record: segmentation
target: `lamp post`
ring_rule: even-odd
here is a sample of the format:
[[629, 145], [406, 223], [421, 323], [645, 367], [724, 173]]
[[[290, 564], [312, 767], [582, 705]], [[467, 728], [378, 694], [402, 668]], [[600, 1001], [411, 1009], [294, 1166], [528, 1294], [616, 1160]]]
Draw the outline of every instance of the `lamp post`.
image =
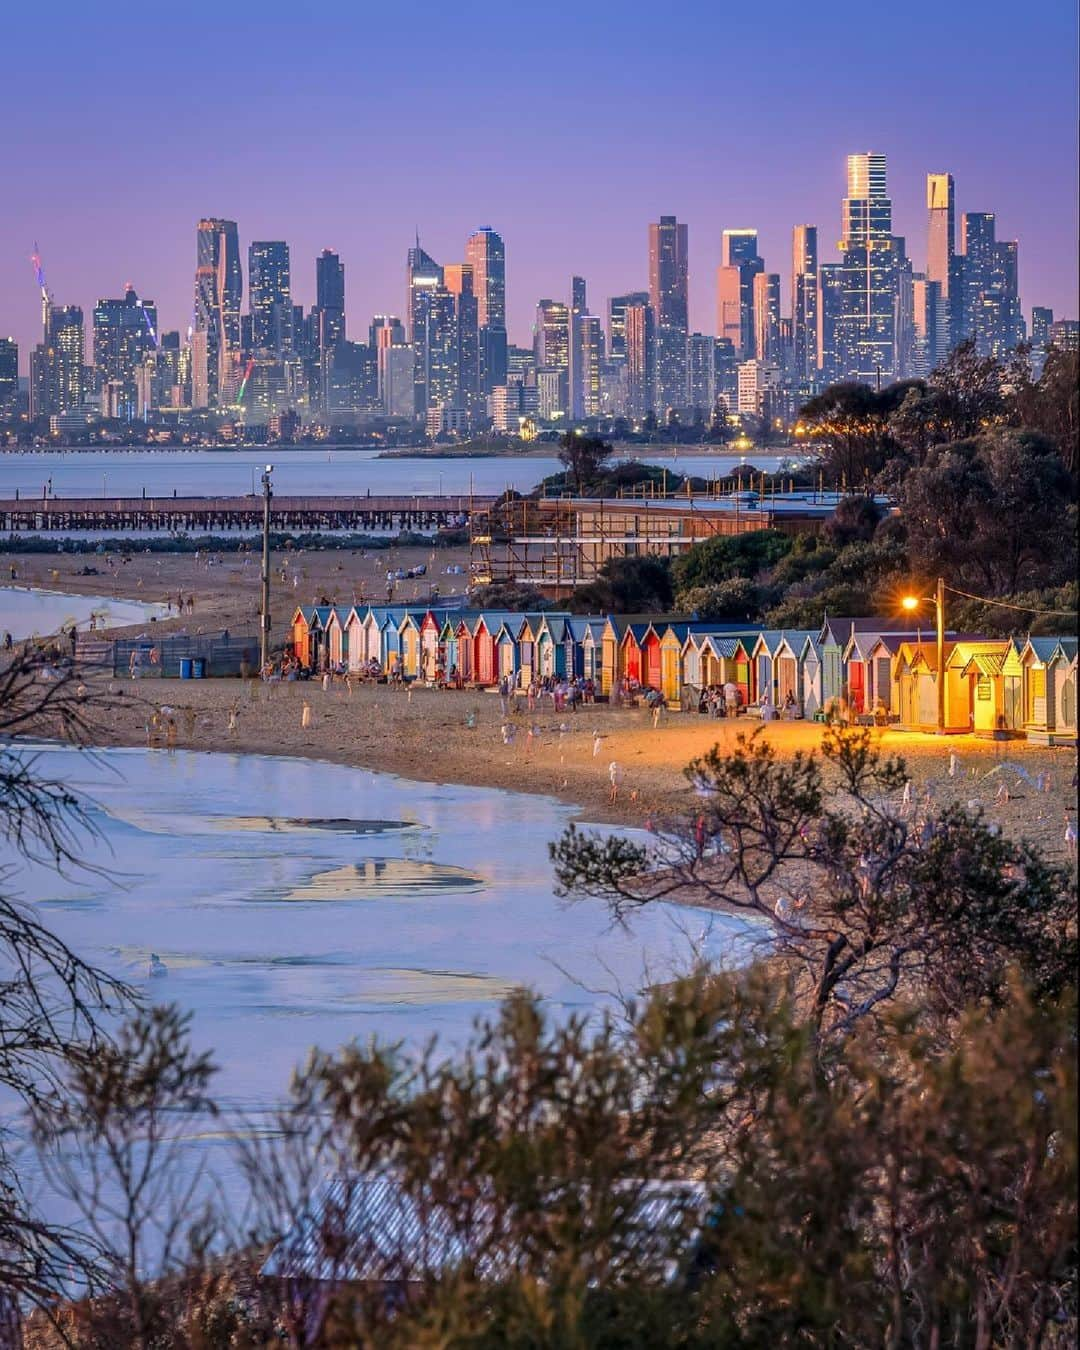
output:
[[271, 479], [272, 465], [267, 465], [261, 477], [263, 496], [262, 566], [261, 587], [260, 646], [260, 670], [264, 670], [267, 662], [269, 653], [270, 611], [270, 554], [269, 543], [270, 525]]
[[934, 604], [936, 625], [937, 707], [937, 734], [943, 734], [945, 729], [944, 613], [945, 595], [945, 584], [943, 578], [939, 577], [936, 585], [935, 594], [931, 597], [905, 596], [902, 601], [903, 608], [908, 611], [915, 611], [923, 601]]

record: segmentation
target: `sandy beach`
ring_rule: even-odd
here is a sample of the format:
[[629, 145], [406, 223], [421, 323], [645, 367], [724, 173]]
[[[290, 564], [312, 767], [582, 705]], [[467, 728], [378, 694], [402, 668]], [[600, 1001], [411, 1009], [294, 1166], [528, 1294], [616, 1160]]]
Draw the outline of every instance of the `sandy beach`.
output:
[[[648, 711], [596, 705], [556, 715], [548, 700], [530, 714], [522, 697], [511, 717], [513, 741], [505, 745], [500, 700], [493, 691], [407, 691], [378, 684], [335, 685], [326, 693], [318, 681], [271, 686], [236, 680], [132, 680], [92, 676], [94, 739], [101, 744], [145, 745], [150, 715], [164, 704], [177, 709], [177, 747], [297, 756], [400, 774], [404, 778], [478, 785], [554, 796], [578, 806], [582, 819], [642, 825], [651, 817], [691, 808], [693, 798], [683, 770], [691, 759], [757, 725], [751, 718], [728, 721], [669, 711], [655, 730]], [[1075, 811], [1075, 749], [958, 737], [948, 739], [889, 730], [879, 734], [882, 751], [903, 756], [918, 790], [933, 780], [937, 801], [978, 802], [1008, 834], [1038, 843], [1051, 858], [1064, 859], [1065, 814]], [[142, 554], [107, 558], [96, 555], [9, 555], [22, 583], [140, 600], [195, 595], [195, 611], [153, 624], [153, 631], [257, 631], [258, 560], [254, 554]], [[428, 563], [427, 577], [398, 584], [396, 601], [423, 601], [434, 582], [446, 594], [466, 584], [464, 575], [445, 575], [446, 565], [468, 563], [466, 550], [399, 549], [371, 551], [291, 550], [274, 554], [273, 637], [281, 642], [297, 602], [385, 600], [385, 571]], [[763, 732], [785, 752], [817, 747], [823, 731], [818, 723], [772, 723]], [[1032, 779], [1048, 772], [1051, 790], [1041, 794], [1017, 772], [989, 773], [1001, 764], [1019, 764]], [[618, 800], [610, 802], [609, 764], [614, 760], [623, 771]], [[994, 802], [1003, 777], [1011, 794], [1007, 806]], [[953, 779], [947, 774], [950, 751], [957, 754], [961, 772]], [[85, 564], [98, 568], [98, 576], [76, 575]], [[305, 701], [310, 707], [310, 727], [301, 727]]]

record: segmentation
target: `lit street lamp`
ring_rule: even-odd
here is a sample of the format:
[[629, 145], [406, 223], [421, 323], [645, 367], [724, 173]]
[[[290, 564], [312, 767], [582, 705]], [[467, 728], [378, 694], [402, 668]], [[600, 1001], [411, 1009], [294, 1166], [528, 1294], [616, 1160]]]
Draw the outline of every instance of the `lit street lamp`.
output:
[[944, 658], [944, 607], [945, 585], [942, 577], [938, 577], [935, 594], [931, 597], [905, 596], [902, 600], [902, 607], [909, 612], [916, 611], [923, 602], [935, 605], [936, 635], [937, 693], [937, 734], [943, 734], [945, 729], [945, 681]]

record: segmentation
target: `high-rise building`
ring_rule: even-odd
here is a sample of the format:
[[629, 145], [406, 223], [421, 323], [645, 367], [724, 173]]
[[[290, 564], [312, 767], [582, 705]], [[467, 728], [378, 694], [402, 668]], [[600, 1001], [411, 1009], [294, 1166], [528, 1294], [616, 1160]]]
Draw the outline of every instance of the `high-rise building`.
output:
[[319, 356], [323, 358], [335, 347], [346, 340], [345, 270], [338, 254], [325, 248], [316, 259], [316, 291], [317, 339]]
[[946, 303], [942, 296], [940, 282], [917, 273], [913, 278], [912, 291], [913, 315], [913, 340], [909, 366], [907, 373], [914, 377], [925, 379], [940, 362], [942, 345], [940, 333], [943, 327], [947, 332], [947, 312]]
[[[379, 402], [386, 417], [412, 419], [415, 414], [414, 391], [414, 357], [412, 347], [404, 343], [389, 343], [381, 342], [376, 346]], [[391, 330], [383, 328], [379, 336]]]
[[756, 360], [751, 360], [738, 365], [738, 384], [737, 409], [739, 413], [767, 417], [770, 421], [770, 397], [780, 386], [780, 369], [775, 363]]
[[571, 416], [575, 421], [597, 417], [600, 413], [601, 369], [603, 358], [603, 330], [600, 318], [586, 313], [572, 315], [571, 328]]
[[717, 336], [730, 339], [739, 355], [752, 355], [754, 348], [753, 291], [753, 278], [764, 269], [764, 262], [758, 254], [757, 231], [752, 229], [724, 229], [722, 236], [721, 264], [717, 273]]
[[716, 400], [716, 342], [713, 336], [700, 333], [691, 333], [688, 339], [688, 394], [690, 407], [706, 421]]
[[1037, 350], [1045, 349], [1049, 345], [1051, 329], [1054, 323], [1054, 312], [1051, 308], [1039, 306], [1033, 306], [1031, 312], [1030, 340], [1033, 348]]
[[386, 315], [375, 315], [369, 325], [369, 345], [376, 350], [385, 346], [394, 346], [405, 345], [407, 340], [405, 327], [399, 317]]
[[899, 319], [901, 300], [902, 245], [892, 233], [891, 201], [887, 195], [886, 156], [872, 152], [847, 156], [847, 194], [843, 202], [842, 236], [839, 246], [841, 257], [841, 304], [837, 319], [836, 343], [840, 377], [874, 384], [892, 381], [902, 374], [902, 334]]
[[442, 287], [442, 268], [422, 249], [418, 240], [416, 246], [407, 252], [407, 307], [408, 339], [414, 351], [415, 413], [421, 416], [429, 405], [427, 385], [429, 369], [428, 343], [436, 294]]
[[14, 338], [0, 338], [0, 418], [13, 419], [18, 412], [19, 402], [18, 363], [18, 345]]
[[819, 263], [817, 302], [817, 358], [820, 383], [827, 385], [841, 378], [841, 362], [838, 347], [839, 321], [843, 298], [843, 269], [840, 263]]
[[639, 418], [654, 410], [656, 384], [654, 362], [656, 347], [654, 314], [650, 303], [634, 302], [626, 306], [624, 311], [625, 343], [627, 370], [627, 412], [629, 416]]
[[269, 354], [282, 358], [293, 352], [293, 309], [291, 293], [290, 258], [288, 243], [281, 241], [257, 241], [249, 245], [249, 301], [252, 328], [251, 349], [257, 353]]
[[453, 298], [453, 358], [455, 387], [451, 397], [455, 406], [462, 409], [472, 418], [477, 417], [486, 406], [480, 380], [480, 349], [477, 298], [475, 292], [475, 278], [471, 264], [449, 264], [443, 268], [444, 286]]
[[973, 338], [979, 355], [1001, 358], [1018, 344], [1022, 337], [1022, 317], [1018, 289], [1018, 246], [1015, 241], [997, 241], [996, 236], [996, 218], [992, 212], [965, 212], [961, 218], [962, 338]]
[[627, 306], [649, 304], [649, 292], [637, 291], [617, 296], [610, 297], [608, 305], [608, 355], [610, 359], [625, 359], [626, 353], [625, 330], [625, 315]]
[[817, 365], [818, 244], [817, 227], [813, 225], [796, 225], [793, 230], [791, 315], [792, 319], [792, 373], [796, 385], [805, 392], [810, 392], [817, 380], [818, 372]]
[[939, 326], [931, 358], [935, 366], [945, 358], [952, 345], [951, 334], [954, 326], [952, 310], [956, 296], [958, 277], [955, 249], [955, 189], [953, 175], [946, 173], [929, 173], [926, 179], [928, 224], [927, 262], [925, 275], [927, 282], [937, 282], [941, 302], [945, 309], [943, 324]]
[[193, 343], [194, 363], [193, 379], [195, 406], [222, 406], [231, 402], [239, 381], [238, 369], [241, 346], [241, 309], [243, 286], [237, 227], [236, 222], [207, 217], [199, 222], [197, 232], [197, 260], [195, 298], [195, 333], [201, 337]]
[[688, 228], [673, 216], [661, 216], [660, 221], [649, 225], [649, 283], [650, 301], [655, 317], [656, 348], [655, 369], [657, 410], [685, 406], [687, 397], [688, 278]]
[[1050, 329], [1050, 345], [1062, 351], [1080, 351], [1080, 321], [1074, 320], [1055, 320]]
[[479, 338], [480, 386], [484, 392], [505, 384], [507, 372], [505, 249], [501, 236], [489, 226], [483, 226], [472, 234], [466, 242], [466, 263], [472, 268], [474, 293], [476, 297]]
[[534, 346], [538, 387], [541, 383], [541, 376], [546, 373], [540, 397], [540, 415], [547, 419], [566, 414], [569, 409], [570, 327], [570, 309], [564, 302], [541, 298], [537, 306], [534, 330]]
[[50, 303], [47, 315], [46, 341], [34, 348], [31, 355], [30, 384], [30, 407], [32, 416], [36, 417], [78, 410], [83, 406], [88, 387], [84, 355], [84, 315], [80, 306], [57, 306]]
[[122, 299], [99, 299], [93, 313], [93, 341], [94, 363], [99, 381], [113, 385], [113, 397], [117, 417], [130, 421], [136, 417], [138, 405], [138, 374], [148, 354], [154, 351], [157, 345], [157, 311], [153, 301], [140, 300], [133, 287], [128, 286]]
[[584, 314], [587, 310], [587, 286], [586, 279], [579, 276], [571, 276], [571, 314]]
[[753, 346], [756, 360], [779, 362], [781, 348], [780, 335], [780, 279], [779, 274], [760, 272], [754, 276], [752, 289], [753, 305], [754, 340]]

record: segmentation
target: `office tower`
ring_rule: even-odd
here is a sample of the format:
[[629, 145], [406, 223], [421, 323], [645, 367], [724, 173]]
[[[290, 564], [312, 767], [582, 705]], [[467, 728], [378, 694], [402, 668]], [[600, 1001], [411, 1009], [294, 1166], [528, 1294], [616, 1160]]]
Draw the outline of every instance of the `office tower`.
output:
[[795, 385], [807, 393], [813, 388], [818, 376], [817, 363], [818, 245], [817, 227], [812, 225], [796, 225], [793, 230], [791, 315], [792, 321], [792, 371]]
[[274, 355], [280, 358], [291, 354], [293, 350], [293, 308], [291, 294], [290, 259], [288, 243], [282, 241], [258, 241], [249, 245], [249, 303], [251, 315], [251, 350], [257, 353]]
[[534, 349], [509, 345], [508, 350], [508, 382], [515, 380], [522, 384], [535, 385], [537, 367]]
[[238, 363], [241, 344], [240, 317], [243, 286], [236, 222], [208, 217], [199, 222], [197, 232], [197, 260], [195, 298], [195, 334], [200, 336], [198, 342], [193, 341], [193, 353], [197, 353], [193, 382], [197, 390], [196, 406], [222, 406], [230, 403], [239, 381]]
[[340, 339], [327, 348], [323, 358], [325, 411], [328, 418], [348, 424], [354, 424], [358, 416], [381, 411], [379, 403], [377, 369], [375, 353], [367, 344]]
[[1080, 323], [1076, 320], [1055, 320], [1050, 327], [1050, 345], [1060, 350], [1076, 352], [1080, 349]]
[[819, 264], [817, 298], [817, 360], [820, 383], [826, 385], [840, 379], [841, 363], [838, 348], [838, 334], [843, 295], [843, 269], [840, 263]]
[[764, 263], [757, 252], [757, 231], [752, 229], [725, 229], [722, 235], [721, 263], [717, 273], [717, 335], [729, 339], [739, 355], [752, 355], [754, 344], [753, 307], [753, 278], [764, 270]]
[[466, 263], [472, 268], [474, 293], [476, 297], [479, 338], [480, 386], [485, 393], [506, 383], [507, 367], [505, 252], [502, 237], [488, 225], [477, 230], [466, 242]]
[[377, 350], [384, 346], [396, 346], [405, 345], [407, 341], [405, 326], [397, 316], [375, 315], [369, 325], [369, 344], [372, 348]]
[[972, 212], [962, 215], [961, 224], [963, 338], [973, 337], [978, 355], [1001, 358], [1017, 345], [1022, 335], [1022, 318], [1018, 290], [1018, 247], [1015, 241], [996, 241], [996, 219], [994, 213]]
[[541, 386], [541, 376], [546, 374], [541, 395], [541, 416], [549, 419], [567, 413], [569, 408], [570, 324], [570, 309], [564, 302], [548, 299], [538, 301], [534, 331], [534, 348], [537, 371], [537, 383]]
[[[386, 417], [412, 419], [415, 414], [414, 391], [414, 356], [412, 347], [406, 343], [380, 342], [376, 347], [379, 403]], [[381, 329], [380, 337], [391, 330]]]
[[184, 405], [182, 351], [179, 332], [171, 331], [159, 335], [158, 347], [147, 353], [137, 374], [137, 416], [144, 419], [155, 410], [176, 409]]
[[446, 265], [443, 270], [445, 288], [453, 298], [453, 356], [455, 385], [451, 400], [455, 406], [465, 411], [471, 419], [477, 417], [485, 406], [480, 380], [480, 351], [477, 298], [475, 292], [475, 276], [470, 263]]
[[18, 371], [18, 345], [14, 338], [0, 338], [0, 418], [13, 419], [18, 412], [19, 398]]
[[650, 303], [654, 313], [656, 350], [655, 369], [657, 411], [685, 406], [687, 395], [688, 277], [688, 228], [673, 216], [661, 216], [660, 221], [649, 226], [649, 281]]
[[649, 304], [649, 292], [636, 291], [617, 296], [610, 297], [608, 305], [608, 357], [613, 360], [624, 359], [626, 354], [625, 335], [625, 312], [629, 305]]
[[715, 367], [716, 346], [714, 336], [693, 332], [688, 339], [688, 391], [689, 405], [703, 420], [707, 419], [714, 405], [716, 396]]
[[753, 311], [753, 348], [756, 359], [778, 361], [780, 354], [780, 278], [778, 274], [761, 272], [754, 275], [752, 287]]
[[734, 345], [729, 338], [715, 338], [714, 361], [716, 397], [724, 400], [730, 408], [734, 406], [737, 398], [737, 357]]
[[57, 306], [49, 304], [47, 320], [46, 341], [34, 348], [31, 357], [30, 401], [31, 415], [35, 417], [76, 410], [82, 406], [88, 389], [84, 356], [84, 316], [80, 306]]
[[842, 236], [839, 246], [841, 257], [841, 305], [836, 320], [836, 342], [840, 377], [873, 384], [890, 382], [902, 373], [898, 308], [900, 304], [901, 249], [892, 232], [891, 201], [887, 194], [885, 155], [870, 153], [847, 156], [847, 195], [843, 200]]
[[649, 303], [635, 302], [626, 306], [624, 311], [625, 343], [627, 371], [627, 412], [630, 417], [641, 418], [654, 409], [656, 386], [654, 359], [656, 350], [655, 319], [652, 307]]
[[597, 417], [600, 413], [601, 365], [603, 358], [603, 332], [600, 317], [578, 312], [571, 317], [571, 365], [570, 369], [571, 403], [570, 415], [574, 421]]
[[943, 327], [947, 330], [947, 315], [939, 281], [930, 279], [921, 273], [913, 276], [912, 291], [912, 303], [913, 339], [908, 374], [916, 378], [926, 379], [939, 362], [942, 343], [940, 335]]
[[944, 359], [951, 347], [951, 333], [955, 323], [952, 310], [956, 297], [958, 274], [955, 250], [955, 189], [953, 175], [946, 173], [929, 173], [926, 179], [928, 223], [927, 261], [925, 275], [927, 282], [937, 282], [941, 300], [945, 308], [944, 323], [938, 330], [933, 358], [934, 366]]
[[316, 285], [317, 345], [320, 358], [325, 358], [328, 352], [346, 339], [345, 271], [338, 254], [325, 248], [316, 259]]
[[1031, 319], [1030, 338], [1033, 349], [1038, 350], [1044, 349], [1049, 345], [1051, 329], [1054, 323], [1054, 312], [1050, 307], [1034, 306], [1031, 311]]
[[579, 276], [572, 276], [571, 281], [571, 314], [584, 314], [587, 310], [587, 287], [586, 280]]
[[418, 240], [416, 246], [407, 252], [407, 300], [406, 311], [409, 341], [414, 351], [414, 412], [420, 416], [426, 411], [429, 402], [427, 388], [429, 361], [427, 347], [431, 322], [431, 313], [436, 293], [442, 286], [442, 269], [420, 246]]
[[94, 362], [99, 382], [113, 386], [114, 415], [130, 421], [137, 415], [138, 393], [138, 374], [148, 354], [154, 351], [157, 345], [157, 312], [153, 302], [140, 300], [133, 288], [128, 286], [122, 299], [99, 299], [93, 313], [93, 342]]

